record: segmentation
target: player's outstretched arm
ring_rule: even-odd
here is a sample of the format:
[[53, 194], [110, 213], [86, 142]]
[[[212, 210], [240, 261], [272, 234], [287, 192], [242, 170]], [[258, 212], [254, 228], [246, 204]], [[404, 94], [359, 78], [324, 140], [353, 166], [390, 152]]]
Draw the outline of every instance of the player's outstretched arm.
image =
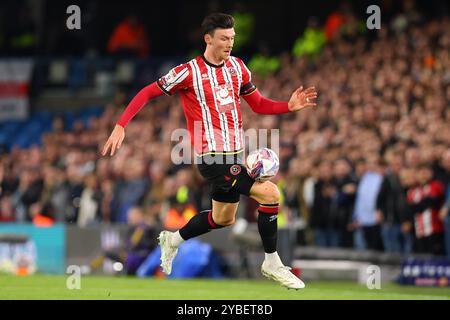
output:
[[260, 94], [259, 90], [256, 89], [250, 93], [242, 96], [244, 100], [248, 103], [251, 108], [255, 113], [267, 115], [279, 114], [288, 113], [289, 111], [287, 102], [281, 102], [272, 100], [264, 97]]
[[111, 150], [110, 152], [110, 156], [113, 156], [117, 149], [119, 149], [125, 137], [125, 130], [121, 125], [117, 124], [116, 124], [110, 136], [104, 146], [102, 151], [102, 155], [105, 156], [108, 152], [109, 148]]
[[285, 113], [298, 111], [306, 107], [317, 105], [313, 100], [317, 98], [317, 93], [314, 87], [311, 87], [304, 90], [302, 86], [292, 93], [292, 96], [288, 102], [275, 101], [264, 97], [260, 94], [258, 90], [254, 90], [249, 94], [243, 96], [244, 100], [249, 104], [253, 111], [259, 114], [281, 114]]
[[113, 156], [117, 149], [119, 149], [125, 137], [125, 127], [129, 122], [142, 108], [148, 101], [158, 96], [163, 94], [163, 92], [158, 86], [155, 82], [143, 88], [131, 101], [117, 122], [117, 123], [110, 136], [104, 146], [102, 151], [102, 155], [105, 156], [110, 149], [110, 156]]

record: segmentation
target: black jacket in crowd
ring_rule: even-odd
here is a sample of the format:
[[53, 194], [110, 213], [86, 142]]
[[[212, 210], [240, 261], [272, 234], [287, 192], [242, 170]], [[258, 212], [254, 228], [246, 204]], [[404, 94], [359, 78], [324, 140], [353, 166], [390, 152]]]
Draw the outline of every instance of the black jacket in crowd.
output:
[[392, 172], [388, 172], [383, 179], [377, 199], [377, 204], [376, 202], [377, 209], [381, 211], [384, 217], [384, 222], [393, 225], [398, 225], [407, 221], [412, 221], [412, 217], [407, 203], [405, 189], [402, 185], [398, 176]]

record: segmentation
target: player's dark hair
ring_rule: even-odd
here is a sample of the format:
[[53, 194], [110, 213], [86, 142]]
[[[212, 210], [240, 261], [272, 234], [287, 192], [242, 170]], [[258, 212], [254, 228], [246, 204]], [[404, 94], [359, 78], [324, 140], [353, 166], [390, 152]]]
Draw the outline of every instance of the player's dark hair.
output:
[[203, 35], [209, 34], [213, 37], [215, 29], [226, 29], [233, 28], [234, 26], [234, 18], [230, 15], [222, 13], [214, 13], [205, 17], [201, 25]]

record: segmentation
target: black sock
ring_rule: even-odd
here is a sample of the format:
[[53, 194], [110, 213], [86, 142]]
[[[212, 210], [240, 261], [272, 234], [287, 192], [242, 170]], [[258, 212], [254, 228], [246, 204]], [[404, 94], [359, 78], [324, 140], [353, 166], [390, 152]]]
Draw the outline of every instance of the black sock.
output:
[[258, 209], [258, 228], [262, 241], [265, 253], [272, 253], [276, 251], [277, 243], [277, 224], [278, 204], [260, 204], [260, 207]]
[[216, 224], [213, 220], [212, 214], [212, 210], [204, 210], [190, 219], [188, 223], [183, 227], [179, 231], [181, 237], [186, 240], [193, 238], [206, 233], [214, 229], [223, 228], [224, 226]]

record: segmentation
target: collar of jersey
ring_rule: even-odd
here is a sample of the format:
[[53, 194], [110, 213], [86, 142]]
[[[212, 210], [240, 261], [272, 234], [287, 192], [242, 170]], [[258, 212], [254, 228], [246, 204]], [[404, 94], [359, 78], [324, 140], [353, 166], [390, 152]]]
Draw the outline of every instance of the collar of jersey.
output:
[[203, 54], [201, 56], [205, 63], [210, 66], [212, 67], [219, 68], [223, 67], [225, 64], [225, 60], [222, 64], [218, 65], [212, 63], [207, 60]]

